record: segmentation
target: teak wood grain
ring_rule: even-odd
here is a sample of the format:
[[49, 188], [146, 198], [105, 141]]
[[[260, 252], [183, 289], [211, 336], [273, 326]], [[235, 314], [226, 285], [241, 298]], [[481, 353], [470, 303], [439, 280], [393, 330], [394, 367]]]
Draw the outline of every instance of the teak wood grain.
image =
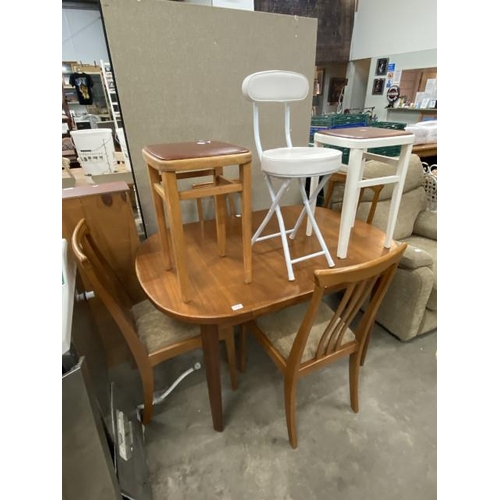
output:
[[[182, 297], [175, 271], [165, 271], [162, 250], [158, 234], [153, 235], [140, 245], [136, 259], [136, 273], [143, 290], [158, 308], [167, 314], [181, 320], [200, 324], [201, 328], [207, 379], [214, 429], [222, 432], [223, 426], [218, 343], [218, 330], [237, 325], [266, 313], [309, 299], [314, 291], [314, 270], [326, 268], [324, 258], [319, 257], [300, 262], [295, 265], [295, 281], [289, 281], [280, 239], [274, 238], [256, 243], [252, 249], [253, 283], [244, 283], [242, 256], [241, 219], [229, 218], [228, 225], [226, 257], [220, 258], [215, 235], [216, 228], [213, 220], [184, 225], [189, 279], [194, 286], [190, 303], [186, 303]], [[379, 229], [357, 220], [352, 228], [349, 255], [344, 259], [334, 259], [336, 266], [342, 267], [370, 261], [387, 253], [390, 249], [384, 248], [385, 233]], [[340, 214], [317, 206], [315, 217], [330, 250], [336, 252], [339, 232]], [[290, 241], [291, 255], [309, 253], [320, 250], [316, 239], [305, 235], [306, 223], [305, 219], [295, 239]], [[285, 224], [292, 224], [297, 218], [303, 206], [282, 207]], [[252, 224], [253, 232], [259, 226], [268, 210], [252, 213]], [[266, 228], [266, 233], [278, 232], [277, 223], [275, 217]]]

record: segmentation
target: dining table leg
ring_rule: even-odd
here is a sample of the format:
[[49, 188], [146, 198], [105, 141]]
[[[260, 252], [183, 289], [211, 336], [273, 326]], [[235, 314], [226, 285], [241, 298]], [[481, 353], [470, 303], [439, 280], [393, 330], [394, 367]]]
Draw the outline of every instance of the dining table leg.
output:
[[208, 391], [214, 429], [219, 432], [223, 432], [222, 398], [221, 391], [220, 360], [218, 326], [214, 324], [201, 325], [201, 334]]

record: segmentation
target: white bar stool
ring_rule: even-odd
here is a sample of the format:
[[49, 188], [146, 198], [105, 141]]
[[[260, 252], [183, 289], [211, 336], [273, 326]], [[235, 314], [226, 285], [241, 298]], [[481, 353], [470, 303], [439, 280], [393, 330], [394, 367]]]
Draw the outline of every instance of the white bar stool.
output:
[[[389, 249], [392, 240], [408, 168], [413, 143], [415, 138], [414, 134], [404, 131], [374, 127], [357, 127], [349, 128], [325, 130], [315, 133], [314, 138], [315, 145], [319, 146], [325, 144], [350, 149], [348, 165], [345, 166], [347, 174], [340, 223], [337, 257], [346, 259], [351, 229], [355, 221], [356, 211], [361, 188], [381, 184], [394, 184], [386, 231], [385, 247]], [[394, 166], [394, 175], [382, 177], [370, 179], [363, 179], [364, 164], [367, 159], [379, 160]], [[399, 157], [392, 157], [366, 152], [370, 148], [391, 147], [389, 146], [401, 146], [401, 151]]]
[[[295, 280], [292, 264], [311, 258], [324, 255], [329, 267], [334, 267], [334, 263], [314, 217], [314, 210], [317, 196], [326, 183], [331, 174], [340, 170], [342, 152], [333, 149], [313, 147], [293, 147], [291, 138], [290, 117], [290, 102], [303, 100], [309, 95], [309, 82], [305, 76], [295, 72], [275, 70], [254, 73], [246, 77], [242, 84], [242, 91], [245, 97], [253, 103], [253, 122], [255, 143], [261, 163], [261, 170], [264, 175], [272, 202], [268, 212], [251, 240], [252, 245], [256, 242], [279, 236], [281, 237], [289, 280]], [[270, 149], [263, 151], [260, 136], [258, 103], [284, 102], [284, 122], [286, 147]], [[310, 224], [320, 244], [321, 251], [291, 259], [287, 236], [294, 239], [306, 213]], [[297, 179], [304, 206], [293, 228], [286, 230], [280, 208], [280, 201], [293, 179]], [[274, 214], [277, 216], [280, 232], [261, 237], [262, 232]], [[314, 187], [312, 180], [309, 197], [306, 192], [305, 183], [307, 177], [315, 178]], [[273, 187], [272, 178], [281, 183], [277, 191]], [[321, 182], [317, 179], [322, 176]]]

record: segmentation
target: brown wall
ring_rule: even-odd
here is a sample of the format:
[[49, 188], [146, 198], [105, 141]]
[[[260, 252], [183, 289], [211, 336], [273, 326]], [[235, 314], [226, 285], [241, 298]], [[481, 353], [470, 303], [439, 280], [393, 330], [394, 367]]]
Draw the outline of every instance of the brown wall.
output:
[[356, 0], [317, 0], [313, 2], [309, 0], [254, 0], [254, 7], [256, 11], [261, 11], [316, 18], [318, 19], [317, 37], [316, 60], [317, 65], [324, 65], [332, 63], [347, 63], [350, 59], [350, 48], [353, 30]]

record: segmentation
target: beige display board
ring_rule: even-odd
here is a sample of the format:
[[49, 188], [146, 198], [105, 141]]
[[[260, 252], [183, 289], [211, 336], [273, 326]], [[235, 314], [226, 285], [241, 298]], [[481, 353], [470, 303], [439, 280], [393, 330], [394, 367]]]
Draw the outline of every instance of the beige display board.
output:
[[[190, 4], [165, 0], [106, 0], [101, 2], [103, 19], [133, 170], [147, 234], [153, 234], [157, 229], [147, 173], [141, 153], [143, 146], [151, 144], [205, 140], [216, 140], [247, 147], [253, 151], [253, 210], [269, 207], [270, 199], [261, 172], [253, 138], [252, 105], [242, 96], [241, 83], [247, 75], [257, 71], [280, 69], [302, 72], [310, 79], [310, 98], [292, 107], [292, 137], [295, 146], [308, 145], [312, 98], [312, 83], [314, 78], [317, 24], [317, 19]], [[285, 146], [282, 106], [274, 105], [273, 109], [261, 115], [261, 125], [264, 148]], [[185, 222], [196, 219], [195, 204], [183, 207]], [[299, 202], [300, 196], [294, 186], [283, 203]]]

